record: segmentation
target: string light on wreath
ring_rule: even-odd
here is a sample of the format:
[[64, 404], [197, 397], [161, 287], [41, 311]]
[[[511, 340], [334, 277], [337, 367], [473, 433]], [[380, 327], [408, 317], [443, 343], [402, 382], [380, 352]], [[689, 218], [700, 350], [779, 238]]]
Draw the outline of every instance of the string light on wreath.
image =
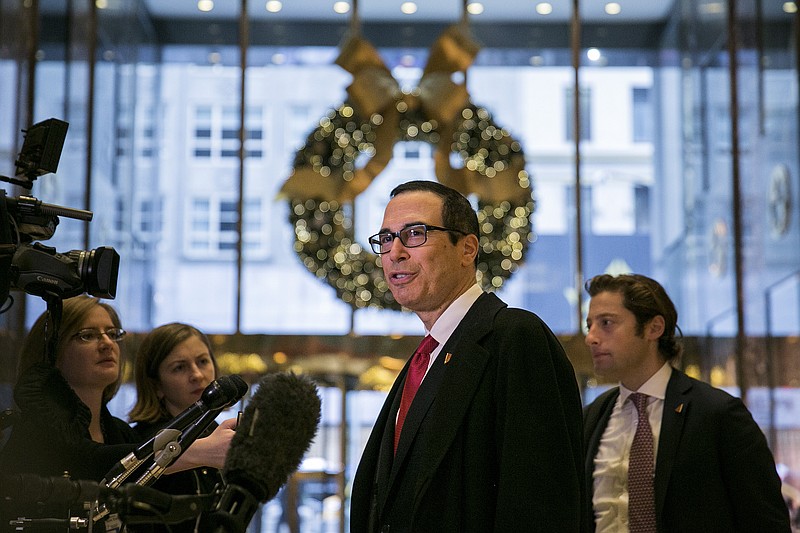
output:
[[455, 133], [452, 150], [460, 156], [466, 168], [487, 177], [492, 178], [507, 168], [508, 161], [510, 154], [518, 154], [522, 152], [521, 145], [513, 139], [508, 131], [493, 124], [491, 113], [483, 107], [470, 106], [462, 111], [461, 115], [463, 119]]
[[294, 248], [306, 268], [334, 288], [339, 298], [354, 308], [373, 307], [399, 309], [400, 307], [395, 301], [382, 274], [377, 256], [366, 251], [353, 237], [352, 219], [348, 214], [348, 210], [336, 201], [319, 201], [312, 199], [292, 201], [290, 217], [295, 229], [295, 243]]
[[376, 137], [373, 128], [383, 120], [378, 114], [365, 121], [356, 116], [353, 107], [343, 103], [338, 109], [331, 111], [324, 117], [301, 149], [296, 154], [294, 163], [295, 167], [307, 166], [324, 178], [329, 177], [335, 168], [345, 182], [351, 182], [355, 176], [357, 158], [362, 155], [369, 157], [373, 156], [375, 152], [374, 142]]
[[[506, 130], [496, 124], [488, 110], [471, 102], [464, 83], [454, 83], [452, 73], [465, 71], [479, 50], [462, 24], [448, 28], [434, 44], [418, 88], [403, 92], [375, 49], [356, 33], [346, 42], [336, 62], [354, 75], [348, 90], [348, 100], [324, 116], [295, 155], [293, 171], [279, 193], [290, 202], [290, 218], [295, 234], [294, 250], [309, 271], [335, 289], [337, 296], [354, 309], [369, 307], [400, 309], [383, 277], [379, 257], [360, 245], [354, 237], [353, 201], [390, 162], [395, 142], [425, 142], [434, 146], [434, 172], [440, 182], [477, 199], [480, 234], [480, 251], [477, 278], [484, 290], [497, 290], [517, 271], [533, 238], [530, 219], [535, 206], [521, 144]], [[450, 155], [454, 154], [461, 164], [454, 169]]]
[[532, 200], [525, 205], [513, 206], [510, 202], [504, 201], [496, 205], [480, 202], [477, 213], [481, 236], [479, 241], [480, 251], [477, 273], [479, 283], [485, 288], [491, 290], [499, 289], [508, 278], [517, 271], [528, 245], [534, 238], [529, 221], [535, 207]]

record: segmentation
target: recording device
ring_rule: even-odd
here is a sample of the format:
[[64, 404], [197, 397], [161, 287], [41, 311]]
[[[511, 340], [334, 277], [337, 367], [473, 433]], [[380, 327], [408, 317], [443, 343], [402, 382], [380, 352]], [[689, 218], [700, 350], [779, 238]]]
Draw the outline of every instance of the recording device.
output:
[[215, 508], [201, 524], [203, 531], [244, 533], [259, 504], [272, 499], [299, 465], [317, 431], [321, 414], [321, 403], [315, 384], [309, 379], [290, 373], [275, 373], [263, 377], [244, 411], [242, 418], [231, 443], [223, 470], [226, 486]]
[[64, 516], [82, 509], [93, 509], [99, 506], [117, 514], [127, 525], [155, 523], [174, 524], [197, 517], [200, 513], [213, 509], [218, 494], [214, 493], [195, 495], [171, 495], [155, 489], [127, 483], [118, 489], [112, 489], [101, 483], [90, 481], [78, 481], [65, 477], [44, 477], [34, 474], [0, 474], [0, 503], [25, 508], [48, 509], [61, 518], [25, 518], [16, 513], [6, 511], [0, 531], [6, 531], [5, 526], [11, 524], [15, 531], [70, 530], [88, 529], [94, 517]]
[[[172, 442], [180, 441], [181, 447], [186, 448], [192, 443], [181, 434], [191, 425], [197, 426], [202, 422], [202, 427], [192, 430], [193, 435], [188, 435], [191, 440], [195, 440], [217, 415], [222, 410], [231, 406], [242, 398], [248, 389], [247, 383], [238, 375], [221, 377], [211, 382], [204, 390], [199, 400], [185, 410], [171, 421], [167, 426], [122, 459], [105, 475], [102, 483], [112, 488], [118, 487], [140, 466], [156, 452], [162, 452]], [[214, 415], [209, 418], [205, 417], [210, 413]]]
[[[65, 478], [43, 478], [33, 475], [0, 475], [0, 502], [31, 505], [48, 502], [71, 512], [80, 507], [107, 516], [109, 512], [116, 513], [122, 524], [144, 524], [151, 523], [174, 524], [194, 518], [205, 512], [200, 524], [200, 532], [244, 533], [259, 504], [272, 499], [299, 465], [317, 431], [321, 414], [321, 403], [316, 386], [311, 380], [291, 373], [277, 373], [263, 377], [244, 411], [227, 456], [223, 471], [226, 487], [210, 494], [190, 495], [170, 495], [149, 487], [128, 483], [113, 489], [102, 482], [76, 481]], [[90, 515], [86, 518], [73, 516], [59, 519], [16, 519], [14, 525], [19, 531], [52, 526], [67, 526], [70, 530], [91, 528], [98, 515]], [[171, 423], [186, 427], [192, 423], [186, 411]], [[146, 455], [159, 445], [148, 441], [138, 448], [139, 454]], [[207, 404], [218, 405], [220, 393], [209, 392]], [[240, 376], [230, 376], [239, 398], [245, 393], [235, 386]], [[203, 415], [191, 415], [202, 421]], [[213, 389], [222, 388], [218, 383]]]
[[78, 506], [84, 502], [90, 502], [107, 499], [113, 495], [115, 491], [96, 482], [82, 480], [78, 481], [65, 477], [43, 477], [33, 474], [0, 474], [0, 500], [5, 501], [29, 503], [60, 506], [66, 509], [73, 506]]
[[[90, 250], [73, 250], [63, 253], [35, 241], [47, 240], [54, 234], [61, 216], [87, 221], [92, 220], [93, 212], [43, 203], [32, 196], [7, 197], [5, 190], [0, 189], [0, 313], [9, 309], [9, 290], [14, 288], [48, 300], [60, 300], [87, 292], [93, 296], [111, 299], [115, 298], [120, 255], [111, 247], [105, 246]], [[17, 179], [0, 175], [0, 180], [31, 189], [35, 179], [42, 175], [56, 171], [68, 128], [68, 123], [52, 118], [35, 124], [24, 131], [23, 146], [15, 163]]]
[[[99, 502], [110, 504], [116, 500], [116, 491], [92, 481], [74, 480], [67, 477], [43, 477], [33, 474], [0, 474], [0, 531], [62, 531], [88, 528], [90, 524], [89, 517], [69, 516], [73, 511], [90, 509]], [[39, 516], [49, 513], [60, 518], [25, 518], [21, 515], [32, 513]]]

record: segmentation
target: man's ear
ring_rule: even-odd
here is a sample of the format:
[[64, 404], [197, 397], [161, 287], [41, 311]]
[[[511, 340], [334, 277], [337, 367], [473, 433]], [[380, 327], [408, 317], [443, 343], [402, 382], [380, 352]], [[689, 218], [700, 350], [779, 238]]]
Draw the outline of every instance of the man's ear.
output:
[[664, 317], [660, 315], [656, 315], [656, 316], [649, 320], [645, 327], [645, 337], [649, 340], [657, 340], [664, 334], [665, 330], [665, 322]]
[[461, 244], [463, 246], [462, 263], [464, 266], [475, 265], [475, 259], [478, 255], [479, 243], [478, 238], [472, 234], [468, 234], [462, 239]]

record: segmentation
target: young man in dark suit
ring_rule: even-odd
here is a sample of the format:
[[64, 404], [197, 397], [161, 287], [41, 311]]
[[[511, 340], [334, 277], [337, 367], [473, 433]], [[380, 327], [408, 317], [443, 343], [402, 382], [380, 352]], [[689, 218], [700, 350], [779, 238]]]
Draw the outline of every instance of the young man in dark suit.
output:
[[[400, 533], [581, 532], [584, 500], [581, 404], [574, 371], [556, 337], [538, 317], [528, 311], [508, 308], [496, 295], [483, 292], [476, 282], [479, 229], [476, 214], [463, 194], [435, 182], [417, 181], [397, 186], [386, 209], [381, 231], [369, 239], [374, 251], [380, 254], [385, 277], [397, 302], [418, 315], [433, 343], [419, 360], [416, 353], [399, 375], [382, 408], [360, 460], [351, 493], [350, 533]], [[412, 382], [422, 381], [412, 401], [405, 396]], [[410, 405], [405, 415], [400, 404]]]
[[[781, 496], [781, 483], [764, 435], [741, 400], [684, 374], [670, 365], [682, 349], [676, 337], [677, 311], [660, 283], [644, 276], [632, 274], [619, 276], [599, 275], [585, 283], [591, 297], [587, 319], [588, 332], [585, 341], [590, 349], [596, 374], [621, 382], [597, 398], [585, 411], [586, 471], [589, 521], [597, 533], [608, 532], [772, 532], [790, 533], [788, 510]], [[637, 459], [649, 446], [645, 462]]]

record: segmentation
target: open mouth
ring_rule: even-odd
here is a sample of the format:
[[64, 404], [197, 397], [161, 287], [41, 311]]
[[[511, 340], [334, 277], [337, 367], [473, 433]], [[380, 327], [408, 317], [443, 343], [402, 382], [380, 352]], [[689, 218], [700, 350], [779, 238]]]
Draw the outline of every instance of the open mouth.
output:
[[389, 276], [390, 280], [394, 281], [401, 282], [405, 281], [413, 277], [413, 274], [408, 272], [399, 272], [395, 273], [391, 273]]

